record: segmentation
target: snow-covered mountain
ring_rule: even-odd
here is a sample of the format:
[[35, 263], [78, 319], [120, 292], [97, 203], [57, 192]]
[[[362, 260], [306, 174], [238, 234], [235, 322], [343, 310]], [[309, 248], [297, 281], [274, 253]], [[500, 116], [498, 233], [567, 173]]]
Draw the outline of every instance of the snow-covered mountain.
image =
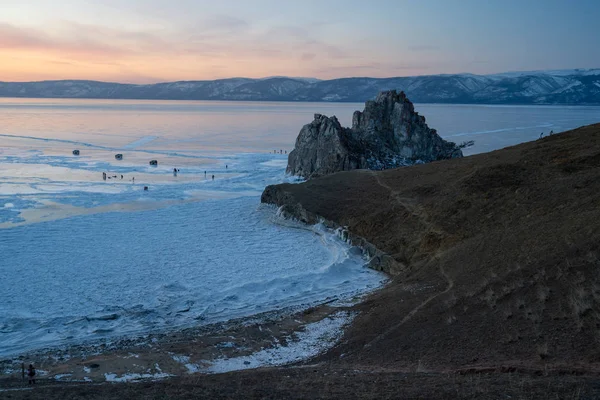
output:
[[317, 80], [302, 78], [274, 77], [260, 79], [236, 78], [207, 81], [187, 81], [141, 85], [72, 80], [17, 83], [0, 82], [0, 97], [66, 98], [140, 99], [205, 100], [288, 101], [317, 101], [362, 102], [375, 97], [379, 91], [392, 89], [403, 90], [413, 102], [428, 103], [505, 104], [600, 104], [600, 69], [514, 72], [489, 75], [459, 74], [386, 78], [347, 78], [328, 80]]

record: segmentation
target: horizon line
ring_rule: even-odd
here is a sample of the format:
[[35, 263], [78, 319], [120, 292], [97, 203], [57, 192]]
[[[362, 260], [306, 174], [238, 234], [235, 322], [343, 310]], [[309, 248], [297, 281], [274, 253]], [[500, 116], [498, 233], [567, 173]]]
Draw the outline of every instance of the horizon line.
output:
[[185, 82], [209, 82], [225, 80], [243, 79], [257, 81], [275, 79], [288, 79], [300, 81], [309, 81], [324, 82], [345, 79], [383, 79], [406, 78], [412, 78], [434, 76], [470, 75], [483, 77], [490, 76], [498, 76], [512, 74], [545, 73], [549, 74], [562, 72], [575, 71], [585, 72], [598, 70], [598, 75], [600, 75], [600, 67], [596, 68], [547, 69], [539, 70], [523, 70], [509, 71], [485, 74], [478, 74], [469, 72], [411, 75], [402, 76], [400, 75], [383, 77], [361, 76], [348, 76], [329, 79], [322, 79], [314, 77], [299, 77], [279, 75], [256, 78], [246, 77], [233, 77], [209, 79], [194, 79], [167, 81], [160, 81], [152, 83], [139, 83], [125, 82], [109, 81], [90, 79], [54, 79], [23, 81], [6, 81], [0, 80], [0, 83], [15, 83], [13, 84], [56, 82], [89, 82], [141, 86]]

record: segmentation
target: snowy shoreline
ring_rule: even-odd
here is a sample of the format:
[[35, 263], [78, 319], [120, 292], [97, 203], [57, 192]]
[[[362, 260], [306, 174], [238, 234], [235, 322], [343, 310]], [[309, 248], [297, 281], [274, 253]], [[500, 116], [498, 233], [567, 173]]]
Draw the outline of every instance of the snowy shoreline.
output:
[[16, 355], [0, 361], [0, 384], [19, 379], [21, 363], [34, 363], [38, 369], [39, 378], [76, 382], [125, 382], [149, 379], [154, 380], [193, 373], [220, 373], [237, 370], [291, 364], [307, 360], [325, 352], [338, 343], [347, 327], [357, 314], [353, 307], [378, 288], [347, 299], [331, 299], [309, 307], [305, 305], [283, 310], [277, 310], [219, 323], [174, 331], [150, 334], [142, 337], [124, 337], [110, 342], [85, 344], [40, 350]]
[[[350, 324], [357, 313], [347, 309], [375, 291], [381, 289], [388, 280], [382, 273], [378, 284], [310, 302], [227, 320], [174, 329], [154, 330], [147, 334], [132, 334], [100, 340], [85, 341], [79, 344], [44, 348], [28, 352], [16, 353], [0, 361], [0, 379], [14, 377], [23, 359], [37, 364], [45, 377], [64, 381], [99, 381], [122, 382], [149, 379], [153, 380], [190, 373], [218, 373], [236, 370], [289, 364], [304, 361], [326, 351], [337, 343], [343, 335], [344, 328]], [[271, 223], [287, 229], [297, 229], [315, 234], [329, 250], [332, 257], [326, 265], [343, 267], [349, 251], [356, 257], [362, 258], [362, 268], [367, 268], [370, 259], [365, 258], [364, 250], [347, 246], [347, 234], [341, 230], [328, 228], [321, 224], [309, 225], [286, 218], [272, 206], [264, 206], [272, 209]], [[214, 344], [211, 354], [200, 357], [181, 351], [174, 353], [170, 349], [174, 345], [195, 348], [198, 338], [222, 335], [232, 330], [237, 331], [236, 335], [226, 335], [230, 339]], [[262, 334], [264, 326], [279, 326], [282, 320], [294, 325], [291, 330], [272, 335], [267, 341], [263, 338], [259, 345], [249, 345], [257, 328]], [[154, 363], [143, 368], [134, 363], [123, 369], [123, 360], [137, 359], [144, 353]], [[105, 368], [97, 371], [89, 366], [97, 364], [89, 361], [100, 358], [108, 361]], [[304, 320], [305, 315], [322, 314], [316, 319]], [[66, 373], [74, 362], [78, 366], [88, 364], [80, 372], [76, 366]], [[231, 355], [224, 355], [224, 349], [228, 349]], [[266, 328], [263, 332], [271, 332], [274, 328]], [[234, 337], [242, 342], [232, 343]], [[111, 320], [106, 317], [100, 320]]]

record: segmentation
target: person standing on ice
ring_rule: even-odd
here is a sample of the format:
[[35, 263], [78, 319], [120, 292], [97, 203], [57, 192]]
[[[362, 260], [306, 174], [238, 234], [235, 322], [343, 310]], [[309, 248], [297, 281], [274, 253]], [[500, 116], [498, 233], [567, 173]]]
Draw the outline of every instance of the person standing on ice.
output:
[[212, 175], [212, 179], [214, 182], [214, 175]]
[[178, 171], [175, 167], [173, 170], [173, 174], [176, 178], [177, 175], [177, 171]]
[[106, 182], [107, 176], [106, 172], [103, 172], [102, 174], [104, 182], [105, 180]]
[[27, 371], [27, 375], [29, 379], [29, 384], [35, 384], [35, 378], [36, 372], [34, 366], [31, 364], [30, 363]]

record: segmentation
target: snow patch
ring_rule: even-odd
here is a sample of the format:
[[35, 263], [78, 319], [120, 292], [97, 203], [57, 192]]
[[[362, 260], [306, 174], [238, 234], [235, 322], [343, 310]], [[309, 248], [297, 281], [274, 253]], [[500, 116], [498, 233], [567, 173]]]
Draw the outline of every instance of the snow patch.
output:
[[172, 355], [172, 359], [177, 362], [183, 364], [184, 364], [189, 362], [190, 358], [189, 356], [179, 355]]
[[195, 373], [200, 371], [202, 369], [199, 365], [188, 362], [190, 361], [190, 357], [189, 356], [179, 355], [172, 355], [173, 360], [184, 365], [188, 371], [188, 373]]
[[106, 382], [127, 382], [134, 381], [151, 379], [152, 380], [158, 380], [167, 378], [174, 375], [171, 374], [163, 373], [148, 374], [150, 373], [141, 374], [137, 373], [125, 374], [121, 376], [117, 376], [116, 374], [110, 373], [106, 373], [104, 374]]
[[196, 373], [201, 371], [201, 367], [197, 364], [188, 363], [184, 365], [190, 374], [192, 373]]
[[579, 81], [574, 81], [565, 86], [558, 89], [550, 93], [554, 94], [561, 93], [569, 90], [575, 87], [582, 85], [583, 84]]
[[286, 347], [280, 344], [270, 349], [265, 349], [248, 356], [218, 359], [212, 362], [206, 371], [214, 373], [221, 373], [238, 370], [258, 368], [264, 366], [271, 366], [282, 365], [309, 359], [325, 351], [334, 345], [341, 339], [343, 332], [343, 328], [349, 324], [353, 319], [355, 315], [345, 312], [338, 312], [332, 316], [311, 324], [305, 325], [305, 332], [299, 332], [295, 334], [296, 338], [289, 341]]
[[72, 376], [72, 374], [71, 373], [67, 373], [65, 374], [58, 374], [54, 376], [54, 379], [58, 381], [67, 380], [66, 378], [68, 378]]

